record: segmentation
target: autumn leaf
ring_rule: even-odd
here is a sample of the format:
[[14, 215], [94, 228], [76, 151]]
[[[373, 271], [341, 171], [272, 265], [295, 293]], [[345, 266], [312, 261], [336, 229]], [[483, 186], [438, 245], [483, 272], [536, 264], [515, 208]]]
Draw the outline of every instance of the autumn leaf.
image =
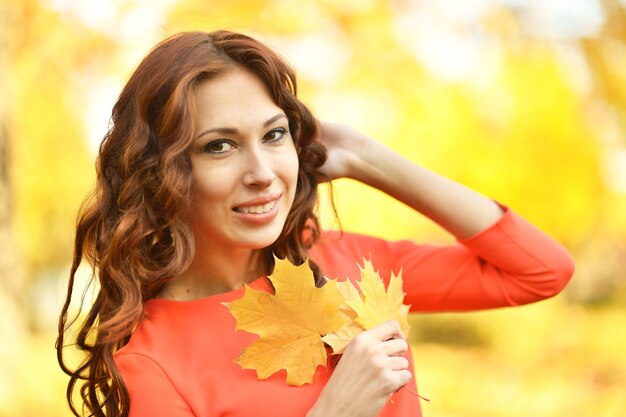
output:
[[274, 273], [268, 277], [275, 288], [275, 294], [253, 289], [246, 285], [243, 296], [227, 305], [237, 322], [236, 329], [257, 334], [261, 337], [249, 345], [235, 362], [243, 368], [256, 370], [259, 379], [264, 379], [284, 368], [287, 373], [286, 384], [298, 386], [311, 382], [318, 365], [326, 365], [327, 355], [321, 336], [338, 330], [349, 321], [339, 313], [342, 298], [336, 287], [336, 281], [329, 281], [321, 288], [315, 287], [313, 274], [307, 262], [299, 266], [292, 265], [289, 261], [276, 259]]
[[354, 303], [361, 299], [361, 296], [357, 288], [353, 285], [351, 281], [347, 280], [343, 281], [339, 281], [335, 284], [338, 291], [342, 298], [342, 303], [340, 306], [340, 315], [345, 318], [349, 322], [353, 322], [357, 317], [356, 313], [353, 308], [350, 307], [350, 303]]
[[343, 317], [352, 319], [351, 321], [340, 329], [325, 336], [321, 339], [332, 348], [334, 354], [342, 353], [353, 338], [362, 332], [386, 321], [393, 320], [397, 321], [400, 325], [403, 335], [408, 338], [410, 330], [410, 326], [407, 319], [409, 306], [403, 304], [404, 296], [402, 285], [401, 271], [397, 277], [392, 273], [389, 284], [386, 290], [383, 282], [379, 275], [374, 269], [370, 261], [364, 260], [364, 266], [361, 270], [361, 279], [358, 284], [360, 290], [360, 294], [350, 281], [338, 282], [337, 287], [344, 301], [340, 310]]
[[329, 280], [323, 288], [316, 288], [308, 262], [296, 267], [289, 262], [277, 259], [274, 273], [269, 276], [275, 290], [274, 294], [252, 289], [246, 285], [244, 295], [239, 299], [226, 304], [237, 321], [236, 328], [260, 335], [259, 339], [250, 344], [236, 361], [243, 369], [255, 369], [259, 379], [265, 379], [281, 369], [287, 370], [287, 384], [299, 386], [311, 382], [317, 366], [326, 364], [327, 357], [324, 342], [333, 348], [333, 353], [341, 353], [356, 335], [385, 321], [396, 320], [400, 325], [403, 333], [407, 338], [410, 330], [407, 319], [409, 306], [403, 304], [402, 277], [392, 275], [387, 290], [382, 280], [369, 261], [364, 261], [358, 288], [349, 281]]
[[344, 351], [347, 346], [354, 338], [365, 330], [361, 325], [356, 322], [352, 322], [344, 326], [335, 332], [326, 335], [322, 337], [322, 340], [332, 348], [334, 354], [340, 354]]

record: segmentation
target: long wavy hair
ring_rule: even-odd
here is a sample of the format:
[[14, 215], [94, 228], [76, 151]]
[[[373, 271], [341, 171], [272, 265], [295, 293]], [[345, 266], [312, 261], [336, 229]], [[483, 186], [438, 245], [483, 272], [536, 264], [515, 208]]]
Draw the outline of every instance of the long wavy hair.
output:
[[[61, 367], [70, 377], [66, 398], [74, 415], [79, 416], [87, 409], [90, 415], [116, 417], [129, 415], [129, 397], [112, 355], [128, 342], [132, 332], [142, 320], [144, 302], [155, 296], [168, 281], [187, 269], [195, 255], [194, 237], [187, 220], [191, 191], [191, 164], [188, 149], [194, 138], [193, 97], [197, 85], [237, 66], [246, 67], [264, 83], [274, 101], [286, 114], [299, 159], [299, 169], [295, 200], [281, 234], [274, 244], [260, 251], [258, 269], [268, 275], [274, 267], [274, 255], [300, 265], [307, 258], [307, 250], [318, 237], [318, 224], [314, 211], [317, 199], [317, 184], [324, 179], [318, 169], [326, 159], [325, 148], [316, 140], [319, 125], [313, 115], [298, 99], [295, 74], [289, 65], [269, 47], [245, 35], [226, 31], [180, 33], [161, 42], [145, 57], [127, 83], [113, 109], [110, 128], [100, 147], [96, 165], [97, 181], [95, 189], [81, 206], [76, 229], [74, 255], [65, 302], [60, 316], [57, 343], [57, 357]], [[71, 369], [64, 358], [65, 336], [75, 319], [67, 319], [77, 271], [83, 260], [92, 266], [92, 277], [99, 281], [97, 296], [76, 334], [75, 344], [87, 357], [76, 369]], [[79, 385], [83, 406], [79, 411], [72, 397]], [[318, 286], [322, 281], [319, 269], [312, 263]]]

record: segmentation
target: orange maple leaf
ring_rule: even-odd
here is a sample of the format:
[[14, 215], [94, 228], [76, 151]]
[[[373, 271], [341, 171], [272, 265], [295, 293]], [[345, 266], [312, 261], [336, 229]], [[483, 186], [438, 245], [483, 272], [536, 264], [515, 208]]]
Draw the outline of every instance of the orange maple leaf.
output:
[[260, 338], [250, 344], [236, 361], [243, 369], [255, 369], [259, 379], [264, 379], [284, 368], [287, 373], [286, 384], [298, 386], [311, 382], [317, 366], [326, 365], [327, 357], [325, 346], [321, 339], [322, 335], [334, 332], [346, 324], [348, 320], [338, 314], [342, 298], [337, 290], [335, 281], [330, 280], [321, 288], [315, 287], [313, 274], [307, 262], [299, 266], [292, 265], [289, 261], [276, 259], [274, 273], [268, 277], [275, 288], [275, 295], [246, 286], [243, 297], [226, 304], [237, 321], [236, 329], [258, 334]]
[[370, 261], [364, 260], [364, 266], [361, 270], [361, 279], [358, 284], [361, 294], [350, 281], [337, 282], [337, 287], [344, 300], [341, 309], [341, 315], [350, 320], [345, 326], [335, 332], [328, 334], [321, 339], [333, 349], [333, 354], [342, 353], [353, 338], [362, 332], [370, 329], [388, 320], [394, 320], [398, 322], [404, 336], [408, 338], [410, 330], [410, 326], [407, 319], [409, 306], [403, 304], [404, 296], [402, 285], [401, 271], [397, 277], [392, 273], [389, 284], [386, 291], [383, 282], [379, 275], [374, 269]]

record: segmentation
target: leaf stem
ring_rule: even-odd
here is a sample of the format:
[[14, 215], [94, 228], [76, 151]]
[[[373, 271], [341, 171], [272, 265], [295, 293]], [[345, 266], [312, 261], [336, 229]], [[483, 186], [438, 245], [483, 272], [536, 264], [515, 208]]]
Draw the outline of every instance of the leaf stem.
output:
[[421, 395], [415, 391], [412, 390], [405, 385], [403, 388], [407, 390], [409, 392], [413, 394], [418, 396], [420, 398], [425, 401], [430, 402], [430, 399], [425, 397]]

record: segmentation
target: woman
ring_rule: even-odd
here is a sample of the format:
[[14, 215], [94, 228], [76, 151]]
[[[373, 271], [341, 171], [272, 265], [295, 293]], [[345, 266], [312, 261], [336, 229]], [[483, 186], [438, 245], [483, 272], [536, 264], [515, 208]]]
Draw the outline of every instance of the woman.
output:
[[[396, 322], [384, 323], [354, 338], [336, 365], [318, 369], [311, 385], [288, 387], [280, 374], [259, 382], [254, 372], [233, 363], [253, 336], [235, 330], [234, 320], [223, 303], [241, 297], [243, 284], [272, 291], [266, 276], [272, 272], [275, 255], [298, 265], [310, 258], [317, 285], [323, 285], [324, 276], [358, 278], [358, 262], [367, 256], [384, 279], [402, 267], [407, 301], [415, 311], [470, 310], [528, 303], [556, 295], [567, 283], [574, 270], [571, 258], [561, 246], [502, 206], [462, 186], [418, 166], [366, 136], [342, 125], [320, 124], [296, 97], [296, 80], [290, 67], [266, 46], [244, 35], [220, 31], [177, 34], [156, 46], [133, 73], [113, 110], [112, 127], [102, 143], [98, 159], [96, 191], [84, 207], [77, 227], [75, 252], [67, 298], [60, 322], [57, 346], [60, 364], [69, 375], [68, 400], [75, 415], [79, 414], [70, 397], [78, 381], [85, 380], [81, 392], [86, 406], [95, 416], [212, 416], [216, 415], [329, 416], [421, 416], [409, 351]], [[348, 233], [320, 232], [314, 210], [318, 182], [347, 176], [379, 189], [432, 219], [454, 235], [461, 244], [445, 247], [420, 246], [410, 242], [392, 242]], [[62, 351], [74, 276], [84, 257], [92, 264], [100, 283], [98, 296], [77, 337], [77, 345], [87, 353], [85, 364], [73, 371], [64, 364]]]

